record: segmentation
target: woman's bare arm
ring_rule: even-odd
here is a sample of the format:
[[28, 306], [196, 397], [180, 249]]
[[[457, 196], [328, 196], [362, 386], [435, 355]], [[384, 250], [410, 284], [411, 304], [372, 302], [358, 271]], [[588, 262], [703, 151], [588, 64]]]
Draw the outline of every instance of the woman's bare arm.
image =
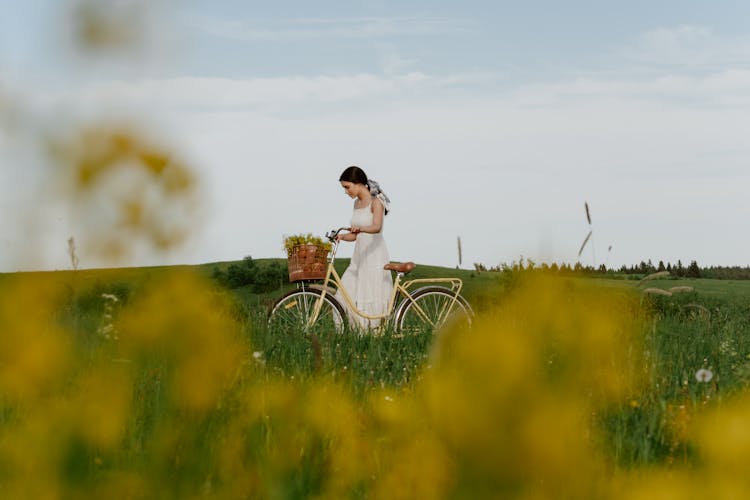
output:
[[337, 239], [341, 241], [347, 241], [351, 242], [356, 240], [356, 234], [352, 232], [348, 233], [346, 233], [337, 235]]
[[354, 234], [361, 232], [375, 234], [380, 232], [382, 228], [384, 213], [384, 207], [381, 201], [374, 197], [371, 203], [371, 208], [373, 215], [373, 223], [367, 226], [353, 227], [351, 229]]

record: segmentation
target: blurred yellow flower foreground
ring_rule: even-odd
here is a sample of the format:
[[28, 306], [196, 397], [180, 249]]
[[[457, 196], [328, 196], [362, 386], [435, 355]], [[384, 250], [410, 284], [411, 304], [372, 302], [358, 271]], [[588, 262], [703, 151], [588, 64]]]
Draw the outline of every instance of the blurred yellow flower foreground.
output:
[[635, 401], [646, 377], [637, 306], [632, 297], [576, 281], [528, 278], [492, 313], [479, 318], [471, 331], [446, 331], [434, 339], [431, 354], [416, 381], [405, 387], [382, 387], [357, 395], [339, 375], [325, 370], [299, 380], [259, 361], [233, 301], [212, 285], [190, 274], [168, 274], [145, 285], [112, 312], [111, 295], [102, 300], [102, 310], [114, 314], [103, 337], [101, 325], [75, 310], [77, 292], [66, 279], [43, 275], [20, 275], [0, 280], [0, 391], [0, 493], [3, 498], [297, 498], [302, 497], [445, 498], [686, 498], [718, 493], [722, 498], [741, 498], [750, 492], [743, 468], [750, 457], [749, 402], [739, 402], [695, 420], [689, 438], [701, 460], [688, 469], [656, 467], [645, 470], [621, 470], [608, 454], [607, 436], [599, 429], [598, 414]]

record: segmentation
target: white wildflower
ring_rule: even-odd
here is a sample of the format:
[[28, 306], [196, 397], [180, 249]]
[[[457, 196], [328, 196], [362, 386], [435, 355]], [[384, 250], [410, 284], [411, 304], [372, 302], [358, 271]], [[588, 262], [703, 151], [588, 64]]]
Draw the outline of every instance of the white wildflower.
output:
[[697, 381], [706, 383], [711, 381], [713, 377], [713, 374], [711, 370], [705, 368], [701, 368], [696, 372], [695, 376]]
[[732, 357], [737, 357], [738, 355], [737, 351], [734, 348], [732, 339], [728, 339], [721, 342], [719, 346], [720, 353]]
[[108, 293], [102, 293], [101, 296], [105, 301], [101, 324], [97, 330], [97, 333], [104, 338], [118, 340], [117, 330], [115, 328], [113, 322], [113, 313], [116, 308], [115, 304], [119, 301], [118, 297], [116, 295]]

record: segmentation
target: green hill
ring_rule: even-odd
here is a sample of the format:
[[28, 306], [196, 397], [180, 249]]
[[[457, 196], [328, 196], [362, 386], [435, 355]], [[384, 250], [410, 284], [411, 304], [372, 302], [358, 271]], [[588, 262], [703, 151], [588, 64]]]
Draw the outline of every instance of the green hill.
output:
[[[217, 271], [224, 271], [233, 265], [239, 265], [243, 261], [220, 261], [194, 265], [185, 265], [69, 270], [11, 273], [0, 273], [0, 284], [16, 276], [31, 277], [73, 290], [94, 293], [117, 290], [126, 296], [148, 283], [176, 271], [189, 271], [211, 280]], [[462, 293], [476, 311], [486, 310], [500, 300], [505, 290], [515, 282], [520, 272], [516, 270], [494, 271], [480, 271], [418, 264], [415, 270], [407, 275], [405, 279], [457, 277], [463, 280]], [[666, 290], [678, 286], [691, 286], [696, 294], [710, 301], [724, 301], [736, 304], [750, 304], [750, 280], [683, 279], [665, 278], [646, 282], [618, 277], [598, 277], [594, 278], [561, 276], [561, 279], [584, 280], [594, 279], [603, 286], [635, 290], [650, 288], [660, 288]], [[251, 306], [264, 307], [269, 305], [282, 293], [297, 286], [282, 279], [277, 289], [264, 293], [253, 293], [252, 288], [247, 286], [233, 289], [240, 302]], [[278, 258], [253, 260], [259, 268], [276, 265], [286, 268], [286, 260]], [[349, 264], [349, 259], [337, 259], [335, 267], [341, 275]]]

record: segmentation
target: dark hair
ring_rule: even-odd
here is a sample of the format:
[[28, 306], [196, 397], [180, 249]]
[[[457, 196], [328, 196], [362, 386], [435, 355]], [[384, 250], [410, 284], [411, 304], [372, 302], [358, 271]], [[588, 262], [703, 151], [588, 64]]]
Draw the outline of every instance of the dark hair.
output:
[[339, 179], [340, 182], [349, 182], [362, 184], [367, 185], [368, 180], [367, 176], [364, 171], [360, 168], [356, 166], [350, 166], [344, 170]]

